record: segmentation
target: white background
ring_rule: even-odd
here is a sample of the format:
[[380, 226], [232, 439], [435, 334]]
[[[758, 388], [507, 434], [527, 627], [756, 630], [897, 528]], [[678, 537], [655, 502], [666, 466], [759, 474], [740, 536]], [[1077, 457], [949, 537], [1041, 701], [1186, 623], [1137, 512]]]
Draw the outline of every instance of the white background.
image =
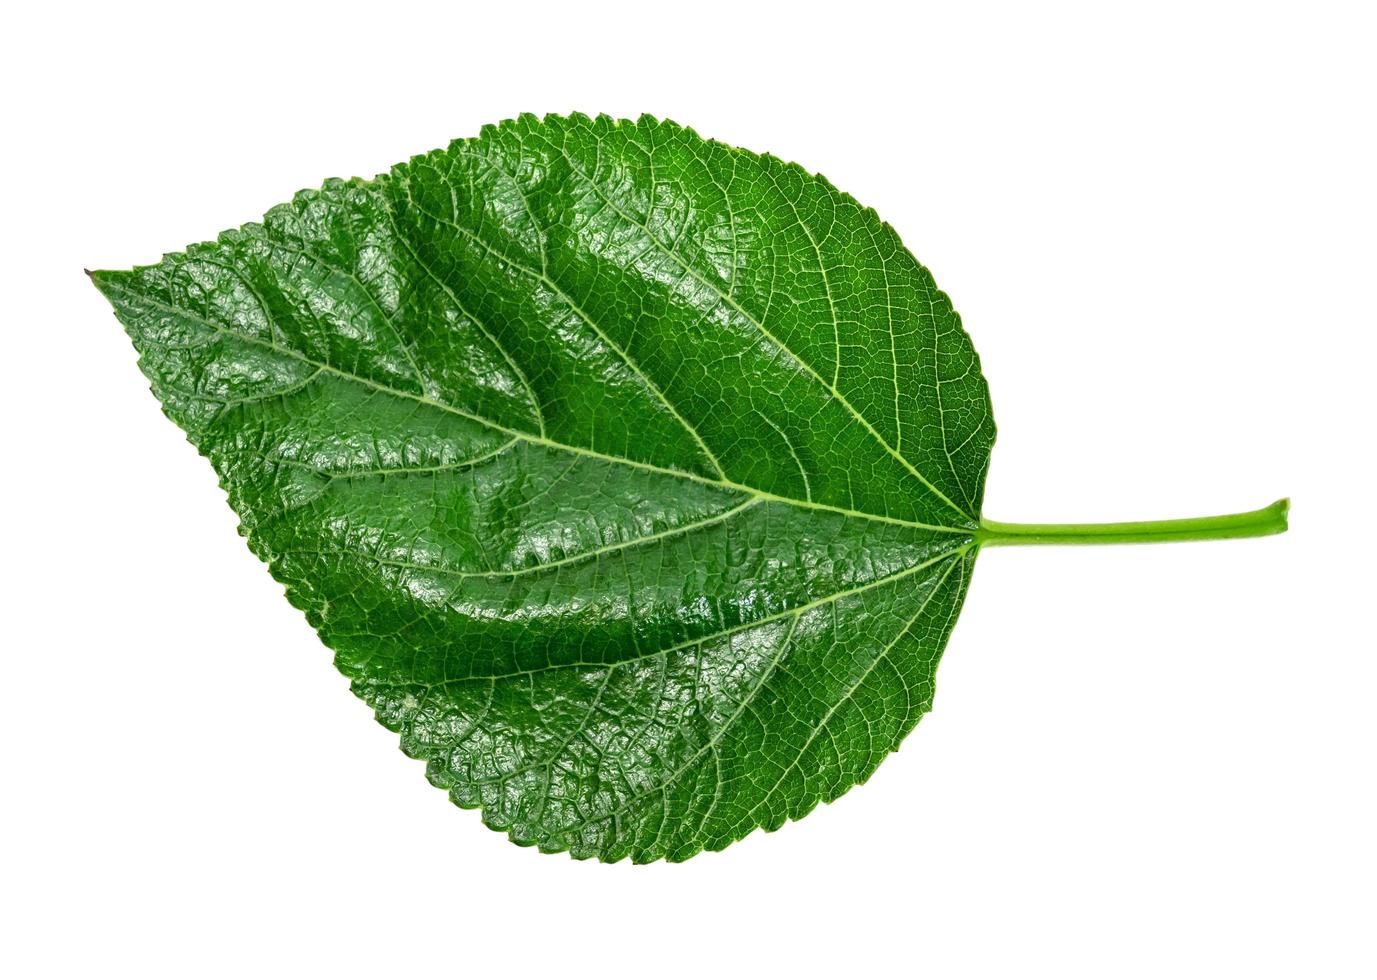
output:
[[[549, 976], [1374, 977], [1377, 646], [1374, 636], [1373, 396], [1377, 252], [1374, 24], [1364, 4], [1110, 5], [631, 4], [326, 5], [311, 10], [283, 3], [15, 5], [3, 30], [4, 536], [0, 972], [10, 977]], [[576, 110], [669, 116], [715, 138], [802, 162], [881, 211], [954, 299], [982, 355], [999, 426], [985, 513], [1012, 521], [1137, 519], [1245, 510], [1291, 494], [1294, 529], [1279, 539], [1150, 547], [991, 550], [984, 555], [940, 673], [936, 709], [869, 783], [800, 822], [680, 865], [602, 866], [516, 848], [433, 790], [332, 668], [329, 654], [242, 542], [210, 468], [159, 413], [112, 312], [80, 271], [142, 264], [247, 220], [326, 176], [367, 175], [515, 113]]]

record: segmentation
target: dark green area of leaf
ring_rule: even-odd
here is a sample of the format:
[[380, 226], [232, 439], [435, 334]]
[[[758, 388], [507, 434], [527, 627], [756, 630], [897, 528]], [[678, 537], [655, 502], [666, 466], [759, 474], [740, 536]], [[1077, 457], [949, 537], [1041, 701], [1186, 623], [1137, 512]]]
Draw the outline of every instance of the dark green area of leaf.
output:
[[977, 357], [947, 298], [877, 215], [798, 166], [714, 143], [670, 122], [522, 116], [369, 180], [331, 181], [248, 225], [145, 268], [92, 274], [132, 337], [156, 397], [216, 468], [249, 542], [335, 653], [338, 666], [439, 788], [517, 841], [584, 857], [680, 860], [800, 816], [866, 778], [932, 705], [934, 672], [970, 579], [993, 424]]

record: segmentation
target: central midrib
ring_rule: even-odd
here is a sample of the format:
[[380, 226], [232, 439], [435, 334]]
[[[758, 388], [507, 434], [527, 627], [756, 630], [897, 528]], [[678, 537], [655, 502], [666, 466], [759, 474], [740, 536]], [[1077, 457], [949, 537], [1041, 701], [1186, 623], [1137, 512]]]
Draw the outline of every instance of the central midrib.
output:
[[[187, 318], [214, 332], [266, 349], [381, 394], [412, 401], [449, 413], [523, 441], [557, 451], [586, 457], [754, 496], [761, 499], [779, 502], [800, 508], [832, 512], [855, 518], [937, 532], [970, 535], [976, 528], [930, 524], [780, 495], [727, 479], [716, 479], [689, 472], [604, 453], [590, 448], [572, 445], [511, 427], [423, 394], [405, 391], [344, 370], [273, 341], [234, 330], [191, 311], [174, 306], [107, 278], [99, 283], [102, 288], [117, 291], [176, 316]], [[211, 403], [218, 399], [203, 398]]]

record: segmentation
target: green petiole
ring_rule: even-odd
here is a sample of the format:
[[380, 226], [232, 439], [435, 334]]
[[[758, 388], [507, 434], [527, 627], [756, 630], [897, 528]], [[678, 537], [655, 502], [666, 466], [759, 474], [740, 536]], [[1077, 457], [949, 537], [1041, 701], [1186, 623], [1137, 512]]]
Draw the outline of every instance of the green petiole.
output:
[[982, 520], [976, 541], [982, 546], [1027, 545], [1068, 545], [1142, 543], [1257, 537], [1285, 532], [1288, 525], [1289, 498], [1284, 498], [1260, 509], [1242, 513], [1173, 520], [1082, 524], [1021, 524]]

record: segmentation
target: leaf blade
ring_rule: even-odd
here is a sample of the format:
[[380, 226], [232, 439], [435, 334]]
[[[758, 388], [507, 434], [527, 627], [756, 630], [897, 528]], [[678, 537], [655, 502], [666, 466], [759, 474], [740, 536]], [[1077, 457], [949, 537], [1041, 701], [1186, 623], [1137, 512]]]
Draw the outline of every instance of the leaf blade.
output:
[[330, 181], [240, 230], [132, 272], [92, 275], [128, 329], [163, 408], [215, 464], [252, 546], [336, 653], [338, 666], [438, 785], [518, 841], [603, 859], [683, 858], [799, 816], [865, 778], [930, 705], [932, 674], [966, 590], [993, 427], [977, 358], [946, 298], [875, 214], [792, 165], [710, 143], [671, 123], [524, 117], [398, 167], [374, 181]]

